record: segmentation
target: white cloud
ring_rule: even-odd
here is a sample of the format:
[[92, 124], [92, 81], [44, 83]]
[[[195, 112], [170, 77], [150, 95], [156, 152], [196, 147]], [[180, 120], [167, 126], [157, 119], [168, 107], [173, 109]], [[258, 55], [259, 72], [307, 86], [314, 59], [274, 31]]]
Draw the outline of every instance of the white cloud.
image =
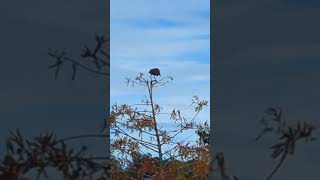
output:
[[177, 0], [173, 1], [167, 0], [155, 0], [151, 1], [147, 0], [134, 0], [136, 1], [128, 0], [111, 0], [111, 18], [135, 18], [133, 19], [140, 18], [149, 17], [151, 16], [157, 18], [167, 18], [171, 20], [182, 20], [190, 22], [191, 21], [187, 18], [195, 15], [191, 12], [197, 12], [210, 9], [209, 0], [203, 0], [199, 1], [195, 0], [187, 0], [189, 1], [181, 0]]

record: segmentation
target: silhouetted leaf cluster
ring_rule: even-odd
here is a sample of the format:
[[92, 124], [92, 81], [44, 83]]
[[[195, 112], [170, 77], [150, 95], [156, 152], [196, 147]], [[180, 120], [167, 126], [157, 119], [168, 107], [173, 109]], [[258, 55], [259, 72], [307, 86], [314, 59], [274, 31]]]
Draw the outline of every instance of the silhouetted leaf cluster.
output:
[[277, 142], [269, 148], [272, 150], [271, 157], [274, 159], [279, 159], [278, 163], [272, 172], [268, 176], [265, 180], [270, 180], [273, 176], [278, 170], [288, 155], [293, 155], [295, 151], [296, 146], [298, 141], [305, 140], [307, 143], [316, 139], [313, 135], [316, 128], [315, 126], [309, 123], [305, 122], [301, 123], [302, 122], [298, 122], [292, 125], [288, 125], [283, 116], [283, 111], [281, 108], [277, 108], [271, 107], [266, 110], [264, 115], [260, 121], [263, 126], [263, 128], [259, 135], [256, 138], [256, 140], [260, 140], [263, 136], [267, 134], [272, 133], [277, 137]]
[[55, 69], [55, 78], [56, 80], [61, 70], [62, 66], [68, 63], [71, 65], [72, 71], [72, 80], [75, 80], [77, 73], [79, 68], [90, 72], [93, 73], [104, 76], [108, 76], [109, 75], [103, 67], [110, 66], [109, 62], [110, 56], [109, 52], [107, 52], [105, 48], [106, 48], [109, 42], [104, 36], [95, 35], [95, 47], [93, 48], [89, 48], [89, 47], [85, 45], [82, 50], [82, 52], [80, 56], [82, 58], [75, 58], [68, 56], [67, 52], [62, 50], [50, 49], [48, 53], [48, 55], [54, 59], [55, 63], [51, 65], [48, 66], [49, 69]]
[[4, 179], [9, 175], [21, 178], [34, 169], [37, 173], [37, 180], [42, 176], [48, 178], [47, 168], [51, 167], [62, 173], [63, 177], [68, 180], [89, 179], [93, 177], [96, 179], [107, 179], [107, 176], [110, 172], [110, 165], [105, 161], [106, 157], [93, 157], [88, 154], [87, 147], [83, 146], [79, 149], [69, 148], [63, 140], [58, 140], [53, 133], [42, 134], [31, 140], [25, 139], [18, 130], [15, 132], [11, 132], [11, 137], [7, 140], [6, 147], [7, 152], [4, 157], [0, 162], [0, 179]]
[[197, 128], [196, 132], [199, 137], [199, 143], [204, 146], [206, 145], [210, 145], [210, 128], [207, 122], [205, 122], [204, 125], [202, 125], [198, 126], [198, 130]]

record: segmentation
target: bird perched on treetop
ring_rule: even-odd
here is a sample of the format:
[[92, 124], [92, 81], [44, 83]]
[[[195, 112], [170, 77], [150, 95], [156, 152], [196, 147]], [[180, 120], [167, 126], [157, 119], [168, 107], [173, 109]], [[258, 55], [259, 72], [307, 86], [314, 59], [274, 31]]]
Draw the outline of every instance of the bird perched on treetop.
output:
[[151, 75], [158, 76], [160, 75], [160, 70], [158, 68], [154, 68], [149, 71], [149, 72]]

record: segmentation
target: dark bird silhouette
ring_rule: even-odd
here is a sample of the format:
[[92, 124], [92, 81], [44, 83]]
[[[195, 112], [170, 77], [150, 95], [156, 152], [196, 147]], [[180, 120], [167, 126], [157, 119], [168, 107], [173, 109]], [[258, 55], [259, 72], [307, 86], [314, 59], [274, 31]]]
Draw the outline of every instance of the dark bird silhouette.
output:
[[160, 75], [160, 70], [158, 68], [154, 68], [149, 71], [149, 72], [151, 75], [158, 76]]

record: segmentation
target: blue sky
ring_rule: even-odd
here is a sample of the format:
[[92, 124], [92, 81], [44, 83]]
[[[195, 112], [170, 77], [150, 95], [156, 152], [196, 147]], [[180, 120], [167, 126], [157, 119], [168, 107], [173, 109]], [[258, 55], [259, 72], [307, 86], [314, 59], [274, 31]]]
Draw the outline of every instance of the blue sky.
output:
[[[194, 110], [191, 104], [192, 96], [197, 95], [201, 99], [210, 100], [210, 11], [210, 0], [204, 0], [200, 1], [190, 0], [186, 1], [178, 0], [174, 1], [162, 0], [148, 1], [150, 0], [138, 0], [134, 1], [124, 0], [111, 0], [111, 22], [110, 26], [111, 52], [111, 104], [115, 103], [120, 104], [126, 103], [131, 104], [141, 102], [141, 99], [146, 95], [147, 91], [141, 87], [132, 87], [125, 84], [125, 77], [134, 77], [140, 73], [148, 73], [149, 69], [156, 67], [160, 68], [162, 75], [170, 75], [174, 78], [173, 82], [156, 90], [155, 95], [155, 101], [164, 108], [163, 112], [169, 112], [175, 108], [181, 109], [182, 113], [189, 117], [193, 115]], [[199, 115], [198, 121], [209, 121], [209, 107]], [[162, 116], [158, 122], [164, 126], [168, 126], [168, 118]]]

